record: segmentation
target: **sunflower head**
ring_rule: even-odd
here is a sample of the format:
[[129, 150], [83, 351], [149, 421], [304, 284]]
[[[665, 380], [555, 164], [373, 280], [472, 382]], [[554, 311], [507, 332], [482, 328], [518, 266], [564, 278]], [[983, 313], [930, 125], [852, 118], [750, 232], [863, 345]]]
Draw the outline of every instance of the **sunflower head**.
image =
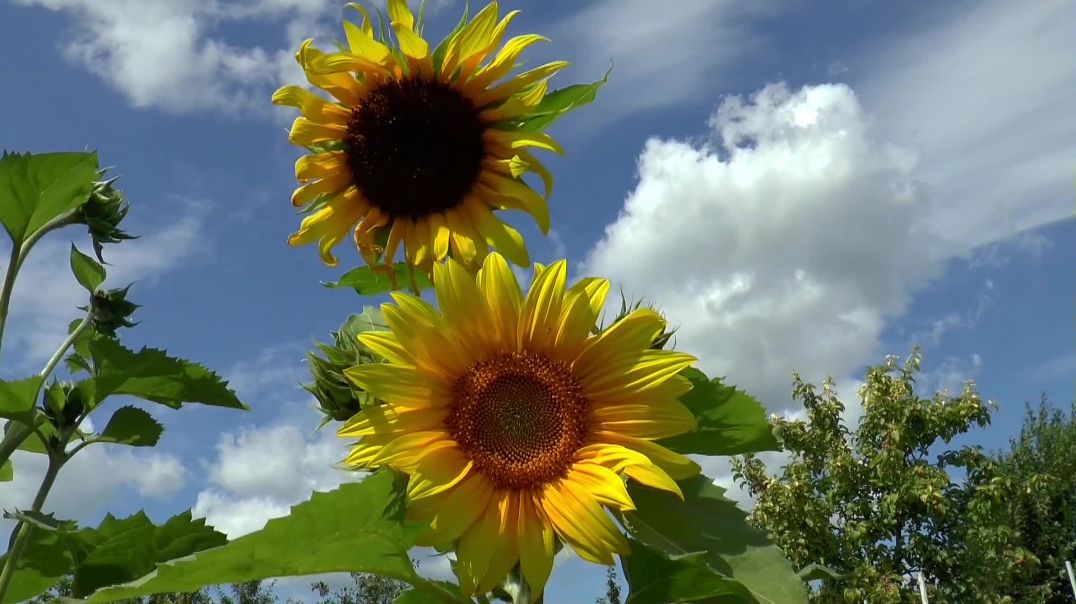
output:
[[504, 258], [492, 252], [474, 274], [452, 259], [433, 267], [437, 309], [410, 294], [393, 293], [394, 303], [381, 306], [388, 331], [365, 332], [358, 339], [385, 362], [360, 364], [344, 371], [348, 379], [384, 403], [364, 409], [347, 421], [338, 434], [359, 440], [345, 462], [353, 468], [368, 469], [387, 466], [408, 474], [408, 514], [431, 524], [421, 544], [456, 550], [461, 586], [465, 593], [485, 593], [498, 584], [517, 563], [534, 594], [540, 594], [549, 576], [557, 540], [590, 562], [612, 565], [614, 554], [627, 554], [629, 545], [607, 513], [634, 510], [624, 479], [680, 494], [676, 481], [699, 472], [697, 464], [654, 441], [693, 430], [696, 418], [678, 399], [692, 387], [679, 373], [696, 360], [688, 354], [652, 348], [666, 327], [661, 316], [649, 309], [636, 309], [598, 334], [593, 331], [610, 285], [605, 279], [588, 278], [566, 287], [566, 262], [536, 267], [533, 282], [524, 296]]
[[[544, 234], [549, 226], [548, 196], [553, 177], [531, 153], [532, 147], [562, 153], [555, 140], [536, 130], [570, 108], [561, 97], [552, 108], [544, 104], [548, 79], [568, 64], [558, 60], [521, 73], [514, 73], [522, 51], [545, 37], [529, 34], [505, 39], [506, 28], [518, 10], [499, 18], [496, 1], [459, 24], [435, 49], [422, 37], [421, 27], [404, 0], [388, 0], [387, 11], [393, 37], [386, 35], [383, 23], [378, 34], [365, 8], [352, 3], [362, 21], [343, 23], [346, 40], [339, 52], [321, 52], [307, 39], [296, 55], [311, 85], [327, 94], [323, 97], [298, 86], [284, 86], [273, 95], [273, 103], [298, 107], [301, 113], [292, 126], [289, 140], [312, 151], [297, 161], [295, 171], [301, 185], [291, 198], [307, 215], [289, 241], [293, 245], [317, 243], [322, 260], [330, 266], [338, 263], [331, 250], [350, 232], [364, 260], [374, 268], [391, 264], [401, 252], [408, 265], [430, 274], [433, 264], [450, 255], [466, 265], [477, 267], [492, 247], [519, 266], [530, 262], [522, 236], [493, 213], [497, 210], [518, 210], [531, 214]], [[527, 171], [541, 176], [546, 194], [540, 195], [521, 179]]]

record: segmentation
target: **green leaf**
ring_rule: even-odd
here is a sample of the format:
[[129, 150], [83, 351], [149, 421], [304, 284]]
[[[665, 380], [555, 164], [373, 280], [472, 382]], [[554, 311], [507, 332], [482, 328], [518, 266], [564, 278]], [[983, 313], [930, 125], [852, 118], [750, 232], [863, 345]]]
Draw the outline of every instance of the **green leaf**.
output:
[[532, 112], [528, 113], [526, 118], [513, 124], [513, 129], [534, 132], [543, 131], [555, 120], [564, 115], [595, 100], [598, 90], [607, 83], [612, 68], [610, 67], [601, 79], [588, 84], [576, 84], [548, 93]]
[[106, 276], [106, 272], [102, 265], [91, 257], [82, 253], [72, 244], [70, 255], [70, 261], [71, 269], [78, 282], [91, 293], [95, 292], [104, 280]]
[[635, 541], [631, 541], [631, 553], [621, 557], [624, 574], [630, 586], [630, 591], [626, 599], [626, 604], [663, 604], [675, 602], [738, 603], [757, 604], [757, 600], [738, 582], [716, 573], [701, 560], [702, 554], [693, 554], [672, 558], [652, 550]]
[[[348, 287], [352, 288], [359, 294], [365, 296], [372, 296], [389, 292], [394, 290], [392, 279], [382, 273], [376, 273], [368, 266], [363, 266], [351, 270], [344, 274], [337, 282], [323, 282], [324, 286], [330, 288], [341, 288]], [[411, 286], [419, 291], [431, 288], [433, 284], [425, 274], [417, 271], [413, 273], [406, 262], [398, 262], [393, 265], [395, 276], [396, 286]]]
[[3, 603], [21, 601], [42, 593], [65, 576], [73, 576], [73, 591], [75, 596], [82, 597], [102, 586], [131, 580], [151, 572], [157, 564], [226, 543], [226, 536], [205, 525], [204, 519], [193, 519], [189, 510], [173, 517], [161, 526], [155, 526], [142, 511], [123, 520], [107, 515], [98, 527], [79, 529], [73, 521], [59, 521], [50, 515], [39, 514], [32, 517], [34, 526], [28, 545], [19, 561], [13, 578], [12, 589]]
[[16, 246], [21, 245], [23, 241], [48, 222], [86, 202], [91, 191], [93, 180], [97, 174], [98, 163], [96, 153], [49, 153], [45, 154], [5, 154], [0, 160], [0, 221]]
[[0, 482], [9, 482], [13, 480], [13, 465], [10, 459], [6, 459], [0, 466]]
[[0, 418], [21, 422], [31, 426], [34, 418], [35, 400], [43, 381], [40, 376], [32, 376], [15, 381], [0, 380]]
[[294, 506], [288, 516], [270, 520], [263, 529], [238, 538], [224, 545], [186, 558], [159, 564], [154, 572], [136, 581], [99, 590], [89, 598], [89, 602], [101, 602], [167, 592], [190, 592], [209, 585], [238, 583], [257, 579], [336, 572], [370, 572], [407, 581], [430, 596], [427, 601], [459, 602], [444, 590], [417, 575], [408, 556], [408, 550], [424, 527], [404, 522], [404, 477], [381, 471], [357, 483], [347, 483], [330, 492], [315, 492], [309, 501]]
[[102, 442], [122, 444], [133, 446], [155, 446], [163, 432], [163, 426], [154, 419], [148, 412], [133, 406], [124, 406], [115, 412], [102, 432], [93, 438], [93, 442]]
[[623, 514], [624, 524], [633, 537], [645, 545], [672, 557], [703, 553], [698, 559], [715, 572], [737, 581], [745, 587], [758, 602], [789, 604], [808, 601], [805, 584], [796, 574], [780, 549], [770, 543], [762, 533], [747, 524], [746, 514], [724, 495], [724, 490], [713, 484], [709, 478], [701, 475], [679, 482], [684, 496], [683, 502], [670, 493], [629, 484], [629, 491], [638, 511]]
[[662, 445], [682, 454], [731, 455], [762, 451], [780, 451], [780, 446], [767, 419], [764, 407], [753, 398], [731, 386], [724, 385], [719, 377], [710, 381], [701, 371], [692, 368], [681, 373], [693, 383], [693, 389], [679, 399], [695, 414], [698, 426], [695, 431], [660, 441]]
[[[17, 449], [28, 452], [42, 454], [46, 454], [48, 451], [45, 444], [38, 435], [38, 432], [47, 439], [54, 436], [59, 436], [55, 427], [42, 413], [35, 413], [34, 421], [37, 425], [37, 432], [30, 432], [23, 441], [18, 445]], [[5, 437], [9, 431], [12, 425], [10, 422], [4, 425], [4, 431]]]
[[135, 352], [128, 349], [112, 338], [98, 337], [89, 342], [88, 351], [94, 362], [95, 377], [87, 382], [95, 405], [111, 394], [129, 395], [165, 405], [172, 408], [178, 408], [184, 403], [197, 403], [246, 410], [247, 408], [220, 377], [200, 364], [168, 356], [165, 351], [147, 348]]

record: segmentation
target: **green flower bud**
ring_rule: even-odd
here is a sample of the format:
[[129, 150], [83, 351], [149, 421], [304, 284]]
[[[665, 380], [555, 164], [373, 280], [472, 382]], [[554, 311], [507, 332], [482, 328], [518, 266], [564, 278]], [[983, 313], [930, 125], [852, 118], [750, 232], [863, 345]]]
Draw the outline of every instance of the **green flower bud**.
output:
[[[131, 286], [108, 290], [99, 290], [93, 294], [92, 299], [93, 312], [91, 316], [94, 330], [98, 333], [111, 337], [115, 337], [117, 328], [131, 328], [138, 323], [132, 322], [128, 319], [139, 306], [126, 300], [126, 296]], [[79, 307], [84, 311], [87, 307]]]
[[382, 362], [381, 358], [361, 344], [358, 339], [359, 334], [368, 331], [387, 331], [379, 311], [372, 307], [366, 307], [362, 314], [352, 314], [337, 331], [331, 332], [333, 344], [315, 344], [322, 357], [312, 352], [306, 355], [314, 382], [303, 387], [318, 400], [320, 411], [326, 416], [323, 422], [347, 420], [364, 407], [377, 404], [373, 397], [349, 381], [344, 375], [344, 369], [360, 364]]
[[119, 228], [119, 224], [127, 214], [129, 207], [125, 201], [122, 193], [113, 187], [114, 182], [118, 179], [114, 178], [106, 181], [99, 181], [94, 184], [88, 200], [78, 208], [76, 221], [87, 225], [91, 236], [95, 253], [99, 262], [104, 262], [102, 256], [102, 248], [104, 243], [116, 243], [120, 241], [135, 238]]

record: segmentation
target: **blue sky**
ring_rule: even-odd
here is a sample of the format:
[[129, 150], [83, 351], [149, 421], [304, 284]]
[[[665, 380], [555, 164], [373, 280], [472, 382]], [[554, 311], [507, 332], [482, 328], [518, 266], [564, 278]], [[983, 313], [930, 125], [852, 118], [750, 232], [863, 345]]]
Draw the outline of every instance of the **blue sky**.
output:
[[[596, 79], [613, 63], [611, 81], [595, 103], [552, 128], [568, 155], [546, 160], [557, 181], [551, 203], [554, 230], [546, 240], [521, 221], [535, 261], [567, 256], [575, 274], [598, 274], [660, 306], [679, 328], [678, 347], [698, 355], [703, 369], [746, 387], [776, 412], [788, 411], [791, 369], [817, 381], [831, 373], [848, 400], [865, 365], [924, 346], [928, 386], [956, 389], [969, 377], [999, 406], [992, 425], [969, 439], [988, 448], [1002, 448], [1018, 429], [1025, 402], [1045, 394], [1062, 405], [1073, 397], [1076, 222], [1073, 218], [1072, 162], [1076, 148], [1076, 56], [1068, 51], [1074, 16], [1065, 1], [1049, 1], [1016, 7], [1006, 2], [909, 3], [680, 1], [671, 12], [640, 0], [502, 3], [523, 10], [510, 32], [540, 31], [553, 40], [528, 55], [528, 64], [567, 57], [574, 65], [553, 80], [554, 87]], [[169, 430], [155, 451], [89, 449], [81, 467], [60, 480], [53, 509], [95, 524], [106, 510], [127, 514], [143, 506], [158, 519], [192, 506], [231, 534], [247, 531], [342, 477], [328, 466], [344, 449], [329, 434], [308, 436], [318, 418], [297, 383], [307, 379], [302, 352], [370, 300], [319, 286], [358, 262], [357, 254], [341, 246], [341, 269], [323, 267], [312, 248], [289, 249], [284, 240], [299, 222], [288, 202], [298, 150], [285, 140], [292, 113], [267, 103], [275, 86], [302, 81], [291, 57], [301, 38], [316, 37], [324, 44], [337, 37], [343, 4], [322, 0], [142, 1], [10, 0], [1, 4], [0, 148], [23, 151], [96, 149], [133, 206], [126, 226], [143, 238], [105, 249], [115, 286], [134, 280], [139, 326], [123, 334], [128, 346], [151, 344], [205, 363], [229, 377], [252, 411], [246, 414], [191, 407], [180, 412], [152, 409]], [[35, 371], [60, 340], [81, 299], [66, 267], [67, 245], [83, 237], [71, 229], [55, 234], [39, 248], [18, 285], [0, 372], [9, 378]], [[601, 591], [602, 573], [569, 559], [550, 586], [550, 601], [589, 601]], [[19, 478], [0, 493], [4, 507], [24, 504], [31, 496], [41, 460], [18, 458]], [[432, 1], [428, 31], [438, 36], [456, 22], [462, 2]], [[715, 477], [727, 466], [708, 464]]]

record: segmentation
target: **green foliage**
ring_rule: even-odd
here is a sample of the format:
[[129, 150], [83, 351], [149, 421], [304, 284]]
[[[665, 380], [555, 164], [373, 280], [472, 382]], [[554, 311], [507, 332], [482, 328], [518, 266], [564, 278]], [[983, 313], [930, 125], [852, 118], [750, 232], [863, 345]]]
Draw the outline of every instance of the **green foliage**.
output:
[[223, 544], [227, 540], [224, 535], [206, 526], [203, 519], [193, 520], [189, 511], [173, 517], [161, 526], [155, 526], [144, 513], [140, 512], [122, 520], [108, 514], [97, 528], [78, 529], [74, 521], [59, 521], [51, 516], [40, 515], [34, 523], [28, 546], [18, 561], [10, 589], [3, 603], [21, 601], [44, 592], [66, 576], [72, 576], [71, 595], [81, 597], [104, 585], [132, 580], [149, 572], [159, 563]]
[[8, 482], [13, 480], [13, 465], [9, 458], [3, 462], [0, 466], [0, 482]]
[[27, 424], [32, 423], [34, 416], [35, 398], [42, 383], [42, 378], [37, 375], [14, 381], [0, 380], [0, 418], [21, 422]]
[[375, 272], [370, 266], [361, 266], [347, 272], [336, 282], [323, 282], [324, 286], [330, 288], [351, 288], [361, 296], [375, 296], [396, 290], [401, 283], [409, 284], [411, 289], [415, 292], [431, 288], [433, 284], [426, 275], [420, 272], [414, 272], [407, 262], [396, 262], [393, 266], [393, 274], [387, 275], [383, 272]]
[[199, 364], [168, 356], [163, 350], [143, 348], [137, 352], [131, 351], [112, 338], [98, 336], [90, 339], [86, 347], [87, 354], [92, 361], [93, 377], [86, 382], [86, 390], [95, 406], [109, 395], [129, 395], [177, 409], [184, 403], [197, 403], [237, 409], [247, 409], [218, 375]]
[[731, 386], [724, 385], [719, 377], [709, 381], [700, 370], [689, 368], [681, 373], [693, 383], [693, 389], [679, 399], [696, 415], [698, 426], [696, 431], [664, 440], [659, 443], [681, 454], [724, 455], [763, 451], [774, 451], [780, 448], [763, 408], [755, 399]]
[[369, 573], [353, 573], [350, 576], [352, 583], [334, 591], [325, 583], [320, 581], [312, 584], [311, 589], [320, 596], [317, 604], [396, 604], [410, 602], [423, 603], [428, 601], [429, 596], [421, 590], [410, 590], [408, 583], [392, 578]]
[[97, 158], [95, 153], [4, 154], [0, 160], [0, 220], [16, 248], [42, 227], [86, 202], [91, 191], [94, 177], [97, 173]]
[[617, 576], [615, 567], [608, 567], [606, 573], [606, 594], [595, 601], [595, 604], [622, 604], [620, 587], [617, 581]]
[[[638, 511], [623, 513], [623, 523], [635, 540], [666, 559], [659, 565], [653, 555], [646, 554], [645, 563], [635, 558], [639, 548], [634, 546], [632, 555], [621, 559], [631, 588], [628, 602], [657, 602], [650, 599], [637, 600], [642, 589], [664, 594], [666, 589], [675, 589], [667, 597], [683, 588], [700, 598], [704, 595], [699, 586], [707, 585], [714, 589], [713, 597], [722, 596], [738, 602], [805, 602], [807, 597], [805, 586], [795, 573], [782, 552], [766, 539], [766, 535], [746, 524], [746, 514], [724, 496], [724, 491], [704, 475], [678, 482], [684, 494], [684, 502], [665, 492], [629, 484], [629, 491]], [[634, 578], [644, 575], [658, 581], [656, 585], [639, 585]], [[672, 577], [697, 584], [680, 586]], [[707, 572], [715, 578], [703, 579]], [[666, 570], [658, 573], [657, 566]]]
[[534, 109], [521, 119], [508, 125], [510, 129], [534, 132], [542, 131], [548, 128], [555, 120], [564, 115], [594, 101], [600, 88], [607, 83], [612, 66], [601, 79], [588, 84], [581, 84], [571, 85], [546, 94], [543, 99]]
[[100, 590], [89, 599], [92, 603], [164, 592], [192, 591], [208, 585], [235, 583], [265, 578], [337, 572], [370, 572], [405, 581], [426, 593], [428, 601], [459, 602], [451, 593], [416, 575], [407, 553], [423, 526], [404, 522], [403, 478], [387, 472], [370, 475], [360, 483], [347, 483], [328, 493], [315, 492], [309, 501], [293, 507], [289, 516], [270, 520], [263, 529], [187, 558], [158, 565], [154, 573], [137, 581]]
[[104, 429], [100, 434], [93, 438], [94, 442], [102, 442], [122, 444], [133, 446], [155, 446], [164, 430], [162, 425], [155, 420], [144, 410], [131, 406], [125, 406], [115, 411]]
[[[1014, 542], [1015, 534], [994, 514], [998, 509], [1000, 491], [987, 491], [975, 486], [986, 457], [976, 449], [938, 450], [954, 437], [989, 422], [990, 410], [969, 382], [955, 398], [943, 392], [926, 399], [915, 394], [915, 380], [920, 368], [920, 355], [915, 351], [901, 368], [894, 357], [867, 371], [861, 392], [862, 414], [855, 432], [848, 429], [843, 418], [845, 409], [827, 380], [820, 393], [796, 376], [792, 395], [803, 403], [808, 417], [805, 421], [777, 419], [777, 432], [791, 458], [778, 475], [771, 475], [762, 461], [750, 454], [733, 460], [734, 475], [746, 485], [756, 501], [750, 520], [770, 534], [805, 576], [820, 582], [811, 599], [820, 602], [919, 602], [919, 596], [910, 581], [913, 572], [924, 571], [932, 601], [999, 602], [1000, 585], [1019, 575], [1022, 555]], [[966, 539], [971, 526], [982, 533], [976, 542], [996, 548], [990, 572], [969, 567], [962, 553], [974, 549]], [[970, 477], [961, 483], [949, 473]]]
[[104, 267], [92, 258], [82, 253], [72, 244], [70, 254], [70, 261], [71, 269], [77, 281], [88, 291], [92, 293], [95, 292], [105, 279], [106, 275]]
[[316, 344], [323, 357], [311, 353], [307, 353], [307, 359], [314, 382], [303, 387], [319, 401], [319, 409], [325, 416], [322, 425], [331, 421], [346, 421], [362, 408], [374, 404], [374, 398], [356, 386], [344, 376], [344, 370], [355, 365], [377, 362], [382, 360], [358, 341], [358, 335], [367, 331], [383, 331], [389, 329], [384, 323], [380, 312], [376, 307], [366, 306], [362, 313], [350, 315], [339, 329], [331, 333], [334, 344]]
[[997, 515], [1005, 518], [1019, 534], [1021, 547], [1029, 553], [1020, 561], [1028, 573], [1002, 587], [1017, 602], [1051, 604], [1072, 601], [1071, 589], [1064, 568], [1065, 560], [1076, 562], [1076, 436], [1076, 403], [1071, 404], [1067, 418], [1062, 409], [1051, 406], [1044, 396], [1036, 410], [1029, 405], [1019, 436], [1011, 440], [1010, 450], [992, 456], [993, 465], [974, 479], [985, 488], [995, 488], [1003, 504], [1003, 513]]
[[676, 602], [739, 603], [755, 603], [759, 602], [739, 583], [713, 571], [702, 559], [705, 555], [699, 552], [672, 557], [662, 555], [632, 540], [630, 554], [622, 557], [626, 578], [632, 587], [625, 604], [663, 604]]

